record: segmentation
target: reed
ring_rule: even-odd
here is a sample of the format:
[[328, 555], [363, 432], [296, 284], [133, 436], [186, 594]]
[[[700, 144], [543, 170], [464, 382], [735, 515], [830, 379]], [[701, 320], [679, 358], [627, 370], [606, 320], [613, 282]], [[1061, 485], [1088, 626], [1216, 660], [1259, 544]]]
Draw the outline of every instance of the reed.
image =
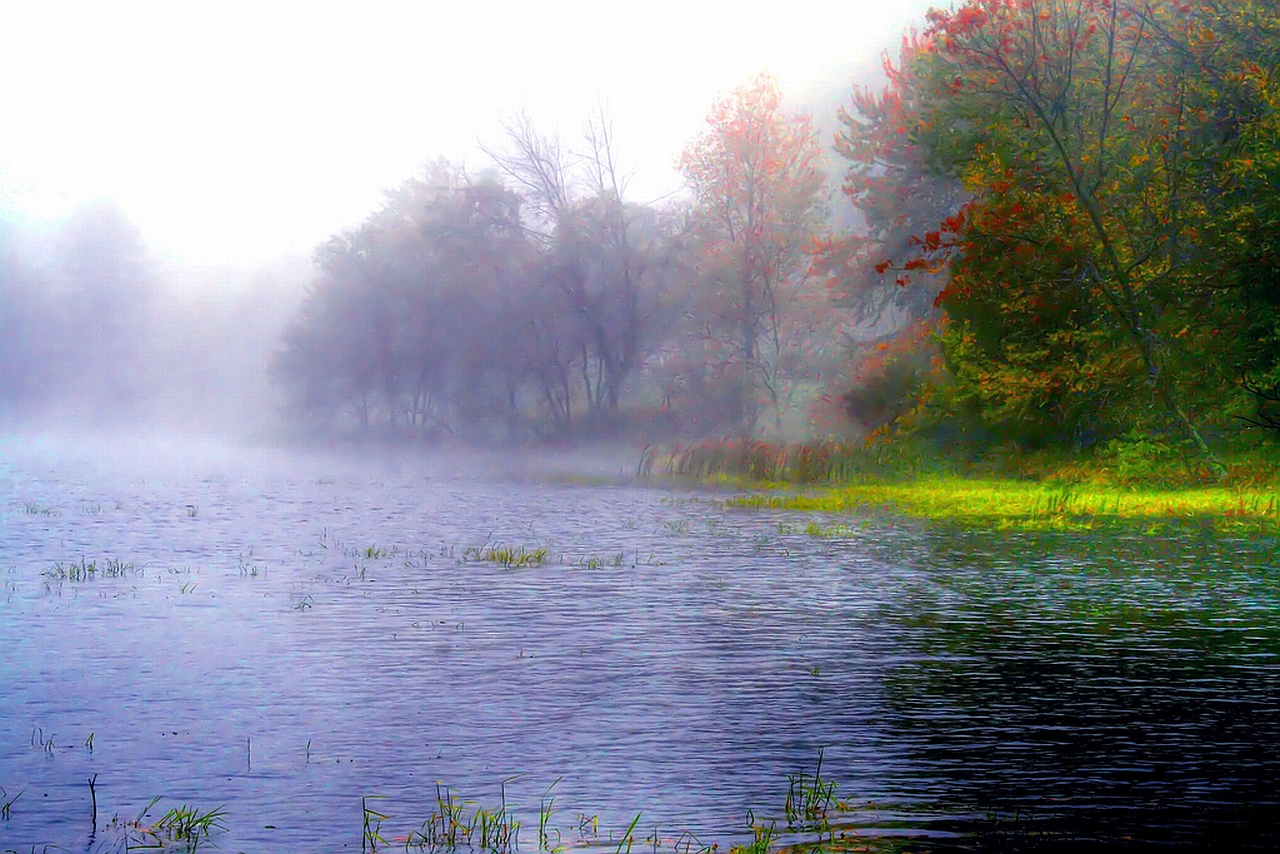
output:
[[[820, 748], [817, 763], [812, 777], [808, 776], [802, 768], [798, 773], [788, 775], [789, 788], [784, 804], [784, 812], [789, 831], [814, 831], [825, 833], [830, 831], [829, 811], [838, 803], [835, 797], [836, 783], [821, 778], [821, 772], [824, 750]], [[812, 672], [817, 676], [817, 667]]]
[[202, 840], [210, 837], [214, 830], [227, 830], [224, 820], [227, 811], [220, 807], [206, 812], [185, 804], [168, 810], [152, 827], [153, 831], [158, 831], [166, 837], [170, 844], [181, 843], [186, 850], [194, 851]]
[[11, 817], [11, 813], [13, 805], [25, 792], [25, 788], [19, 791], [11, 797], [3, 786], [0, 786], [0, 820], [9, 821]]
[[494, 563], [509, 568], [520, 568], [543, 565], [547, 561], [548, 553], [546, 548], [530, 549], [524, 546], [512, 547], [497, 545], [487, 545], [480, 547], [469, 547], [463, 551], [463, 560]]
[[363, 825], [361, 840], [361, 852], [376, 852], [378, 844], [386, 844], [386, 840], [381, 835], [381, 825], [390, 817], [373, 809], [368, 805], [369, 797], [362, 797], [361, 801]]

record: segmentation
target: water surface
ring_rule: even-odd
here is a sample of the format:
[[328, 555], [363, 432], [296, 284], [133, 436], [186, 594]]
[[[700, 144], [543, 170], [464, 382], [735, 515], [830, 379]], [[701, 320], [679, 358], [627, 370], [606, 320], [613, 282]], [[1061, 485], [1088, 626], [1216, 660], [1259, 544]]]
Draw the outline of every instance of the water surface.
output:
[[[574, 463], [578, 477], [552, 477], [559, 465], [402, 453], [357, 461], [336, 456], [154, 443], [102, 447], [9, 444], [0, 454], [0, 782], [13, 804], [0, 826], [0, 849], [110, 850], [109, 817], [186, 803], [227, 809], [229, 830], [216, 838], [222, 851], [358, 851], [364, 798], [375, 798], [389, 837], [413, 831], [432, 809], [438, 782], [477, 804], [496, 807], [502, 792], [524, 820], [522, 847], [535, 849], [538, 804], [550, 789], [561, 842], [575, 844], [592, 817], [605, 847], [641, 812], [640, 829], [668, 842], [688, 830], [704, 841], [743, 842], [746, 813], [780, 814], [788, 775], [821, 766], [855, 808], [848, 820], [864, 834], [903, 837], [910, 848], [1070, 845], [1199, 847], [1214, 837], [1262, 850], [1280, 843], [1280, 669], [1274, 543], [1205, 537], [1096, 537], [963, 531], [892, 518], [849, 518], [842, 537], [807, 535], [808, 516], [723, 508], [717, 494], [629, 483], [632, 461]], [[491, 545], [547, 550], [543, 565], [505, 568], [479, 556]], [[96, 778], [98, 832], [92, 822], [88, 779]]]

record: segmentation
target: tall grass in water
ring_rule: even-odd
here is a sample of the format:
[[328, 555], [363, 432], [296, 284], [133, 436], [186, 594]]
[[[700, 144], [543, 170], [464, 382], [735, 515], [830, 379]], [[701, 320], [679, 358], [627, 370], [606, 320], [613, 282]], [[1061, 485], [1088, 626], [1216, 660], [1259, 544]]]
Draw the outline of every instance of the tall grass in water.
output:
[[891, 471], [891, 462], [886, 456], [889, 450], [826, 440], [796, 445], [778, 445], [756, 440], [724, 440], [703, 442], [677, 448], [665, 455], [652, 448], [646, 448], [639, 467], [641, 474], [649, 474], [657, 466], [671, 475], [703, 479], [726, 478], [765, 482], [785, 482], [809, 484], [836, 482], [862, 477], [883, 475]]
[[505, 567], [518, 568], [543, 565], [547, 561], [548, 551], [544, 548], [530, 549], [524, 546], [512, 547], [497, 545], [482, 546], [464, 549], [463, 560], [495, 563]]
[[[161, 798], [157, 796], [130, 821], [115, 816], [105, 830], [107, 834], [120, 838], [120, 848], [125, 851], [150, 850], [196, 852], [202, 843], [211, 839], [215, 831], [224, 831], [228, 828], [224, 820], [228, 814], [221, 808], [205, 811], [186, 804], [170, 809], [149, 825], [144, 821]], [[96, 816], [96, 797], [94, 808]]]

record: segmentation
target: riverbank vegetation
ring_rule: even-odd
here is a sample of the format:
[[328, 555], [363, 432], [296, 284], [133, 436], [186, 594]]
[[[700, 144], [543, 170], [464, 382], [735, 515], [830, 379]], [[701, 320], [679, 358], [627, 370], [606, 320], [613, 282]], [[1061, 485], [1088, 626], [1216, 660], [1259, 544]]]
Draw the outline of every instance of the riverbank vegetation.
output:
[[[736, 506], [785, 508], [829, 513], [892, 511], [927, 519], [988, 527], [1045, 530], [1082, 530], [1116, 528], [1149, 532], [1203, 529], [1229, 533], [1275, 533], [1280, 531], [1280, 461], [1274, 455], [1238, 452], [1223, 458], [1224, 481], [1184, 449], [1134, 449], [1121, 442], [1089, 455], [989, 453], [978, 459], [945, 457], [920, 446], [822, 443], [794, 446], [727, 441], [700, 443], [665, 453], [649, 448], [640, 464], [641, 473], [732, 485], [753, 493], [729, 500]], [[824, 535], [842, 529], [813, 524], [809, 533]]]

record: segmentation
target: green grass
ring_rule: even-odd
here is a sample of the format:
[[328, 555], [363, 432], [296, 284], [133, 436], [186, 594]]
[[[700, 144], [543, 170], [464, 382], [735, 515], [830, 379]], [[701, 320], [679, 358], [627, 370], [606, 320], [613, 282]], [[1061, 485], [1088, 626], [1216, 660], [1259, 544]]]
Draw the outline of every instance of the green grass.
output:
[[[846, 484], [796, 493], [773, 490], [728, 500], [734, 506], [780, 508], [833, 513], [886, 510], [926, 519], [1002, 529], [1053, 530], [1086, 530], [1118, 528], [1158, 531], [1191, 528], [1209, 529], [1226, 533], [1268, 533], [1280, 531], [1280, 489], [1273, 487], [1214, 487], [1146, 488], [1085, 484], [1064, 485], [993, 478], [970, 479], [954, 475], [929, 475], [914, 480]], [[810, 525], [809, 533], [821, 535], [828, 530]]]
[[497, 545], [467, 548], [463, 554], [463, 560], [470, 561], [488, 562], [511, 568], [521, 568], [531, 566], [540, 566], [547, 562], [548, 552], [546, 548], [530, 549], [524, 546], [512, 547]]
[[[153, 822], [148, 823], [147, 818], [161, 798], [157, 796], [132, 819], [122, 819], [117, 814], [103, 830], [106, 837], [117, 840], [121, 851], [152, 850], [170, 852], [196, 852], [203, 842], [210, 841], [216, 831], [228, 830], [225, 820], [227, 816], [225, 809], [217, 808], [207, 811], [185, 804], [170, 809]], [[96, 797], [94, 803], [94, 825], [96, 831]], [[94, 788], [96, 776], [90, 780], [90, 791]]]
[[137, 567], [132, 563], [113, 558], [104, 559], [100, 565], [97, 560], [91, 561], [82, 558], [79, 562], [57, 563], [52, 567], [43, 571], [42, 575], [56, 581], [68, 580], [74, 582], [88, 581], [98, 577], [109, 578], [121, 578], [138, 572]]

